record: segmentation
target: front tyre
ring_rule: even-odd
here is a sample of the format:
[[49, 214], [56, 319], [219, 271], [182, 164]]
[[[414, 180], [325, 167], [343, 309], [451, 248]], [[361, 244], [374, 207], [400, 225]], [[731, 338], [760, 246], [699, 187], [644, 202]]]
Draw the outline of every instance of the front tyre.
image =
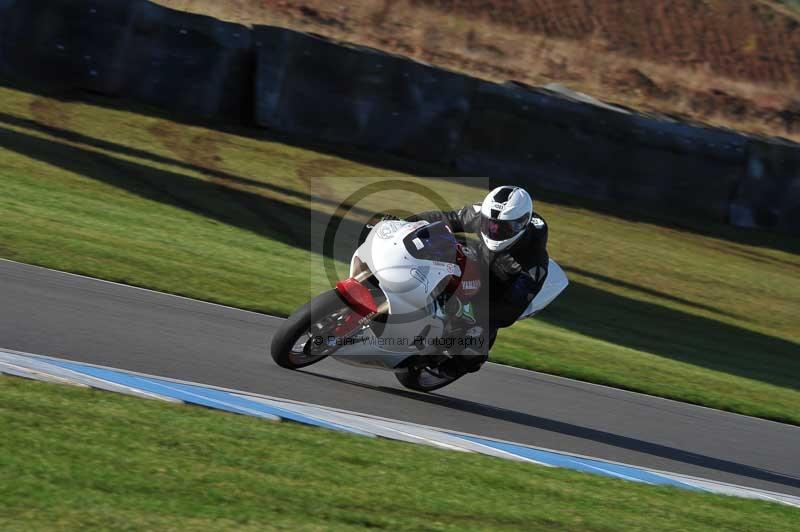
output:
[[464, 375], [454, 376], [448, 376], [438, 371], [434, 368], [425, 367], [421, 368], [410, 367], [400, 372], [395, 373], [397, 380], [405, 387], [416, 391], [425, 392], [431, 392], [448, 385], [457, 380]]
[[346, 303], [335, 290], [329, 290], [314, 298], [285, 320], [272, 339], [270, 349], [272, 358], [279, 366], [290, 369], [297, 369], [317, 363], [337, 350], [337, 346], [328, 346], [326, 340], [340, 323], [353, 312]]

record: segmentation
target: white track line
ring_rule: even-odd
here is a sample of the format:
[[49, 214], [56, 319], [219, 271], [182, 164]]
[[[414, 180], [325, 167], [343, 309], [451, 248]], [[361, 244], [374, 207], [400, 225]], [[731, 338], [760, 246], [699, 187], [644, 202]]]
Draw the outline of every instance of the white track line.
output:
[[34, 373], [38, 371], [51, 371], [53, 375], [59, 378], [72, 378], [74, 384], [110, 391], [125, 393], [125, 390], [130, 395], [151, 399], [161, 400], [171, 402], [179, 402], [181, 401], [168, 397], [164, 397], [152, 392], [137, 389], [133, 387], [85, 374], [50, 363], [37, 360], [33, 355], [7, 350], [0, 350], [0, 364], [6, 364], [13, 365], [13, 362], [8, 362], [9, 355], [12, 361], [16, 360], [18, 364], [25, 362], [26, 357], [39, 366], [37, 369], [35, 365], [29, 373]]
[[25, 378], [32, 378], [39, 380], [60, 384], [64, 384], [84, 388], [91, 388], [88, 384], [81, 383], [67, 378], [21, 366], [6, 362], [0, 361], [0, 374], [10, 375]]
[[[220, 404], [235, 410], [245, 412], [255, 417], [265, 418], [274, 421], [281, 421], [282, 418], [278, 416], [257, 410], [216, 399], [205, 396], [184, 390], [177, 389], [167, 385], [155, 382], [149, 382], [148, 384], [176, 392], [212, 403]], [[117, 372], [121, 370], [113, 370]]]

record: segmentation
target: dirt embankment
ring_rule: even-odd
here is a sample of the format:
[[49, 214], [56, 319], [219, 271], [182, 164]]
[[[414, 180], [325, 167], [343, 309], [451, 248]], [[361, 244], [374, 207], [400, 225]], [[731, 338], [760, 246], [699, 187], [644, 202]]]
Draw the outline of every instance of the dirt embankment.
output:
[[357, 2], [334, 2], [317, 0], [155, 0], [160, 4], [238, 22], [280, 25], [403, 54], [433, 64], [498, 81], [513, 79], [533, 85], [558, 83], [609, 102], [764, 134], [788, 136], [800, 141], [800, 12], [768, 0], [506, 0], [361, 0]]

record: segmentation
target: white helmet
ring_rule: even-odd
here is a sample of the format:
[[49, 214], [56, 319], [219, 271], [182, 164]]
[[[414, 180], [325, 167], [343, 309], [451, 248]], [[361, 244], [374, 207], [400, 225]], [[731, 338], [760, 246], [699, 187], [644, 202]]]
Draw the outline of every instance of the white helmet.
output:
[[524, 189], [514, 186], [501, 186], [491, 191], [484, 200], [481, 207], [481, 220], [480, 231], [482, 239], [489, 250], [494, 251], [500, 251], [510, 246], [521, 237], [531, 220], [533, 212], [533, 203], [531, 197]]

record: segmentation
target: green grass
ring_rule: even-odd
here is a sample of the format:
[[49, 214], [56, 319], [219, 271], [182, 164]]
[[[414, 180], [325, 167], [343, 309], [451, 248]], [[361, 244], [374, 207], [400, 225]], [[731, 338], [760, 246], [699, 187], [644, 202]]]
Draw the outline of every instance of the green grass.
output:
[[590, 531], [633, 530], [794, 530], [800, 511], [784, 505], [633, 483], [564, 470], [339, 433], [287, 423], [276, 423], [188, 406], [170, 404], [85, 389], [0, 377], [0, 427], [0, 529], [8, 531], [63, 530], [344, 530], [368, 529], [407, 530], [519, 530], [578, 529]]
[[[180, 124], [145, 109], [112, 108], [119, 102], [96, 100], [104, 104], [60, 101], [8, 88], [0, 88], [0, 180], [0, 256], [12, 259], [270, 313], [287, 314], [326, 285], [308, 245], [317, 244], [318, 216], [332, 214], [338, 200], [370, 181], [364, 175], [407, 179], [433, 188], [453, 206], [479, 199], [485, 191], [462, 180], [422, 179], [258, 138], [254, 130], [220, 130]], [[536, 206], [551, 226], [550, 253], [569, 271], [570, 289], [536, 320], [502, 331], [492, 357], [497, 361], [800, 425], [800, 241], [795, 238], [679, 219], [630, 212], [551, 196]], [[358, 206], [377, 210], [398, 208], [397, 193], [373, 196]], [[342, 224], [343, 233], [353, 237], [361, 225], [349, 219]], [[428, 207], [411, 196], [409, 209]], [[338, 258], [347, 258], [349, 247], [337, 246]]]

